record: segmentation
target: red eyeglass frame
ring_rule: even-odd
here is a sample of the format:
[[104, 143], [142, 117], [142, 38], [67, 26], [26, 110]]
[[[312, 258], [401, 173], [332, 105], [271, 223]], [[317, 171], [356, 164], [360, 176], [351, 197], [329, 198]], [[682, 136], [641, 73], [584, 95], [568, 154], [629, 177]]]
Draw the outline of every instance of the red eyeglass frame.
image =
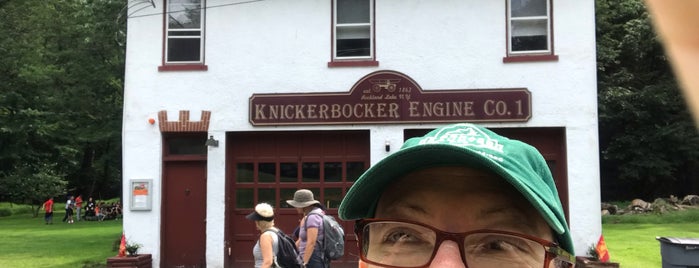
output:
[[[543, 246], [545, 250], [545, 256], [543, 268], [549, 268], [549, 264], [554, 261], [555, 268], [573, 268], [575, 264], [575, 257], [559, 246], [558, 243], [546, 240], [536, 237], [524, 234], [514, 232], [488, 229], [481, 229], [467, 232], [459, 233], [446, 232], [420, 222], [401, 219], [379, 218], [358, 219], [355, 223], [354, 233], [356, 234], [358, 243], [360, 259], [366, 263], [389, 268], [419, 268], [428, 267], [433, 260], [439, 247], [443, 241], [450, 240], [455, 242], [459, 245], [462, 261], [466, 267], [468, 267], [464, 253], [465, 252], [464, 243], [458, 241], [464, 241], [466, 236], [476, 233], [492, 233], [508, 235], [527, 239], [535, 242]], [[374, 262], [367, 259], [364, 253], [363, 246], [364, 237], [363, 232], [365, 226], [371, 223], [377, 222], [393, 222], [413, 224], [427, 228], [434, 231], [437, 236], [435, 244], [436, 245], [428, 262], [422, 266], [404, 267], [387, 265]]]

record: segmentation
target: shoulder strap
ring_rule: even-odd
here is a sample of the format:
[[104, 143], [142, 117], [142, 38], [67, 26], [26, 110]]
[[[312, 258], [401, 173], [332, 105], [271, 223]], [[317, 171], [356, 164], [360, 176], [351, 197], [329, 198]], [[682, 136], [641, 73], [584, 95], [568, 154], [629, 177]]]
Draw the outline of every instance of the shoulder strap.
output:
[[321, 226], [323, 223], [323, 214], [315, 212], [309, 212], [306, 217], [306, 218], [304, 222], [304, 228], [307, 229], [307, 227], [308, 217], [313, 214], [318, 215], [321, 219]]
[[[264, 231], [263, 234], [269, 232], [270, 232], [274, 233], [277, 237], [277, 248], [281, 247], [282, 239], [282, 238], [279, 232], [280, 232], [280, 230], [276, 228], [272, 227], [273, 228], [269, 228]], [[272, 242], [274, 245], [274, 240]], [[258, 242], [259, 244], [259, 240], [258, 238]], [[278, 248], [277, 251], [278, 252], [279, 252]], [[275, 257], [276, 259], [276, 255], [275, 253]]]
[[[306, 215], [306, 219], [304, 222], [304, 227], [307, 231], [307, 227], [308, 217], [312, 214], [318, 215], [321, 219], [321, 223], [319, 224], [323, 227], [319, 227], [318, 229], [320, 232], [321, 228], [322, 228], [325, 233], [325, 229], [323, 225], [324, 223], [323, 214], [315, 212], [309, 212], [307, 216]], [[323, 246], [324, 247], [326, 236], [327, 235], [323, 235], [323, 241], [317, 240], [316, 243], [319, 243], [322, 249]], [[324, 252], [323, 253], [324, 255]]]

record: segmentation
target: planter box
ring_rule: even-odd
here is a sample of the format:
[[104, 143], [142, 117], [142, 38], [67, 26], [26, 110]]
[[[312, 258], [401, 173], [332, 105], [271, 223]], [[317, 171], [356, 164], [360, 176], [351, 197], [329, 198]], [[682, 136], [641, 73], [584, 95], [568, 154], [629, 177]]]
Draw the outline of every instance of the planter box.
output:
[[576, 263], [575, 267], [578, 268], [618, 268], [620, 267], [619, 263], [609, 262], [604, 262], [591, 260], [586, 257], [577, 256], [576, 259]]
[[135, 256], [115, 257], [111, 257], [107, 259], [107, 267], [134, 268], [152, 268], [152, 259], [151, 254], [138, 254]]

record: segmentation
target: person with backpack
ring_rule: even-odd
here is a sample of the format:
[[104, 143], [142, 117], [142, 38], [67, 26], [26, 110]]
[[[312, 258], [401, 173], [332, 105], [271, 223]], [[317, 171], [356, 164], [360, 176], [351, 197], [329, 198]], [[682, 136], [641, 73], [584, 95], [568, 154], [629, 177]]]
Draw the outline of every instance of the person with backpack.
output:
[[259, 238], [253, 249], [253, 254], [255, 262], [255, 268], [265, 268], [274, 267], [275, 256], [277, 255], [278, 250], [279, 238], [273, 230], [277, 229], [274, 225], [274, 215], [273, 208], [268, 203], [261, 203], [256, 205], [254, 211], [246, 216], [246, 218], [255, 222], [256, 227], [261, 233]]
[[303, 264], [294, 240], [280, 229], [274, 226], [274, 215], [273, 208], [268, 203], [261, 203], [256, 206], [254, 211], [246, 216], [247, 219], [255, 221], [256, 227], [261, 233], [257, 243], [253, 249], [253, 254], [255, 261], [255, 267], [296, 268], [303, 268]]
[[301, 189], [296, 191], [292, 200], [286, 200], [288, 204], [296, 208], [297, 213], [304, 215], [299, 225], [299, 237], [297, 244], [303, 263], [306, 268], [329, 268], [330, 260], [323, 254], [321, 241], [323, 241], [323, 216], [325, 212], [322, 205], [319, 201], [314, 199], [313, 192], [307, 189]]

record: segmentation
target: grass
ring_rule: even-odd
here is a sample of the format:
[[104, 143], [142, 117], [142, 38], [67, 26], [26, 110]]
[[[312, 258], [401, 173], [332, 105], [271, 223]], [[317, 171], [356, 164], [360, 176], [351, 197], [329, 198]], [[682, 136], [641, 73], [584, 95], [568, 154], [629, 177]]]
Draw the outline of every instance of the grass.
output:
[[[25, 213], [14, 213], [10, 216], [0, 217], [0, 267], [52, 267], [61, 268], [90, 267], [106, 267], [106, 259], [117, 254], [113, 249], [114, 242], [120, 238], [122, 230], [122, 220], [113, 220], [100, 222], [92, 221], [82, 221], [69, 224], [61, 222], [65, 214], [61, 208], [63, 204], [57, 204], [52, 226], [44, 224], [43, 209], [37, 218], [20, 205], [13, 205], [12, 212], [20, 211]], [[0, 208], [8, 208], [7, 203], [1, 203]]]
[[[689, 209], [687, 210], [661, 214], [612, 215], [602, 216], [604, 237], [611, 257], [611, 261], [620, 263], [621, 267], [627, 268], [662, 267], [662, 258], [660, 252], [660, 243], [655, 237], [690, 237], [699, 238], [699, 209]], [[689, 254], [696, 254], [696, 252], [689, 252]]]
[[[13, 212], [11, 216], [0, 217], [0, 267], [55, 267], [59, 268], [90, 267], [105, 267], [107, 258], [118, 254], [113, 250], [114, 242], [121, 237], [122, 221], [88, 222], [84, 221], [68, 224], [60, 222], [64, 215], [62, 208], [64, 204], [56, 204], [57, 211], [54, 215], [54, 225], [45, 225], [43, 221], [43, 212], [37, 217], [33, 217], [28, 206], [14, 205], [10, 208], [8, 203], [0, 203], [0, 209], [7, 209]], [[660, 242], [655, 239], [660, 236], [671, 237], [699, 237], [699, 209], [687, 210], [661, 214], [623, 215], [608, 215], [602, 217], [603, 232], [612, 261], [620, 263], [620, 267], [629, 268], [661, 267]], [[583, 255], [587, 249], [577, 249], [579, 255]]]

